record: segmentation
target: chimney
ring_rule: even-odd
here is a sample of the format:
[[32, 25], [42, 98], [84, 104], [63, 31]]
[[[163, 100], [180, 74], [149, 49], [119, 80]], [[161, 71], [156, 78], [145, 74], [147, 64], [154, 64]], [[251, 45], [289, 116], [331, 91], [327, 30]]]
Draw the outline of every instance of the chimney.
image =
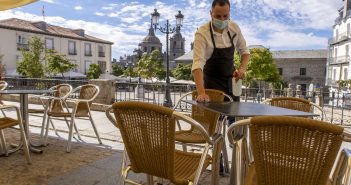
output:
[[71, 31], [73, 31], [73, 32], [80, 36], [85, 37], [85, 30], [81, 29], [76, 29]]
[[38, 28], [44, 31], [47, 31], [47, 23], [43, 21], [38, 21], [40, 22], [34, 22], [31, 24]]

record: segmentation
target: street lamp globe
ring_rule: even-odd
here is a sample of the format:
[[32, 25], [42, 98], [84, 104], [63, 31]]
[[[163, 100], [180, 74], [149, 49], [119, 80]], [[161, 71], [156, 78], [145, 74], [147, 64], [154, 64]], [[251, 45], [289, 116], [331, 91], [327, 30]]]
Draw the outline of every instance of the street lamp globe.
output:
[[154, 9], [154, 12], [151, 14], [152, 18], [152, 25], [156, 26], [155, 27], [156, 29], [156, 27], [159, 23], [159, 19], [160, 15], [157, 11], [157, 9]]
[[183, 23], [183, 21], [184, 15], [180, 12], [182, 11], [178, 11], [178, 14], [174, 17], [176, 17], [176, 25], [177, 27], [181, 27]]

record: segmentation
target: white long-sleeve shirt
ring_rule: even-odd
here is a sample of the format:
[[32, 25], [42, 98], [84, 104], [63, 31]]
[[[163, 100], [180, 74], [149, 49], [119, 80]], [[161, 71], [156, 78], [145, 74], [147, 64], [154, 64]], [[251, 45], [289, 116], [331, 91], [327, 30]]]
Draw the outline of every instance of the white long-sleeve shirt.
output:
[[[199, 68], [203, 70], [204, 66], [206, 62], [211, 56], [213, 52], [214, 48], [211, 37], [209, 22], [200, 27], [195, 34], [193, 57], [192, 71]], [[248, 47], [246, 46], [246, 42], [244, 38], [238, 25], [232, 21], [228, 21], [228, 28], [224, 29], [222, 33], [217, 33], [212, 29], [216, 48], [226, 48], [231, 46], [231, 41], [227, 33], [228, 29], [232, 38], [236, 34], [233, 40], [234, 45], [236, 51], [238, 51], [240, 55], [246, 54], [250, 54]]]

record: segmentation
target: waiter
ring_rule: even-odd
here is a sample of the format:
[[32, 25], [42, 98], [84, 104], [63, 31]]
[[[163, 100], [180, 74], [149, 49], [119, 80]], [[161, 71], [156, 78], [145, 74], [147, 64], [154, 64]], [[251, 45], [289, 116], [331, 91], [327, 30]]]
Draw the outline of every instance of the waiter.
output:
[[[194, 50], [192, 70], [198, 94], [197, 101], [203, 102], [206, 101], [210, 101], [209, 96], [205, 93], [205, 89], [215, 89], [223, 91], [234, 98], [234, 101], [239, 101], [241, 97], [234, 97], [232, 94], [232, 77], [235, 77], [236, 80], [244, 78], [247, 67], [249, 61], [250, 53], [245, 40], [238, 25], [234, 21], [230, 20], [230, 4], [229, 0], [213, 0], [212, 7], [210, 13], [211, 17], [211, 21], [201, 26], [195, 34], [194, 46]], [[241, 64], [238, 69], [234, 69], [233, 59], [235, 49], [241, 56]]]

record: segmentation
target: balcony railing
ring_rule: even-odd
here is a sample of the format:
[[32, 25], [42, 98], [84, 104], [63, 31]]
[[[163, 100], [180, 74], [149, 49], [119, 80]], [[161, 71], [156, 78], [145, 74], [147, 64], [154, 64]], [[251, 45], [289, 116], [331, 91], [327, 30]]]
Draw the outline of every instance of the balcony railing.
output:
[[336, 37], [333, 37], [329, 39], [328, 40], [328, 44], [331, 45], [338, 43], [342, 41], [343, 41], [347, 40], [351, 38], [351, 32], [344, 32], [340, 34]]
[[92, 52], [85, 52], [85, 56], [92, 56]]
[[344, 56], [333, 57], [329, 57], [329, 64], [338, 64], [350, 62], [350, 55], [342, 55]]
[[75, 50], [68, 50], [68, 54], [71, 55], [77, 55], [77, 51]]
[[105, 52], [98, 52], [98, 57], [105, 57]]
[[17, 50], [22, 50], [22, 49], [26, 51], [29, 51], [29, 44], [19, 43], [17, 43]]

